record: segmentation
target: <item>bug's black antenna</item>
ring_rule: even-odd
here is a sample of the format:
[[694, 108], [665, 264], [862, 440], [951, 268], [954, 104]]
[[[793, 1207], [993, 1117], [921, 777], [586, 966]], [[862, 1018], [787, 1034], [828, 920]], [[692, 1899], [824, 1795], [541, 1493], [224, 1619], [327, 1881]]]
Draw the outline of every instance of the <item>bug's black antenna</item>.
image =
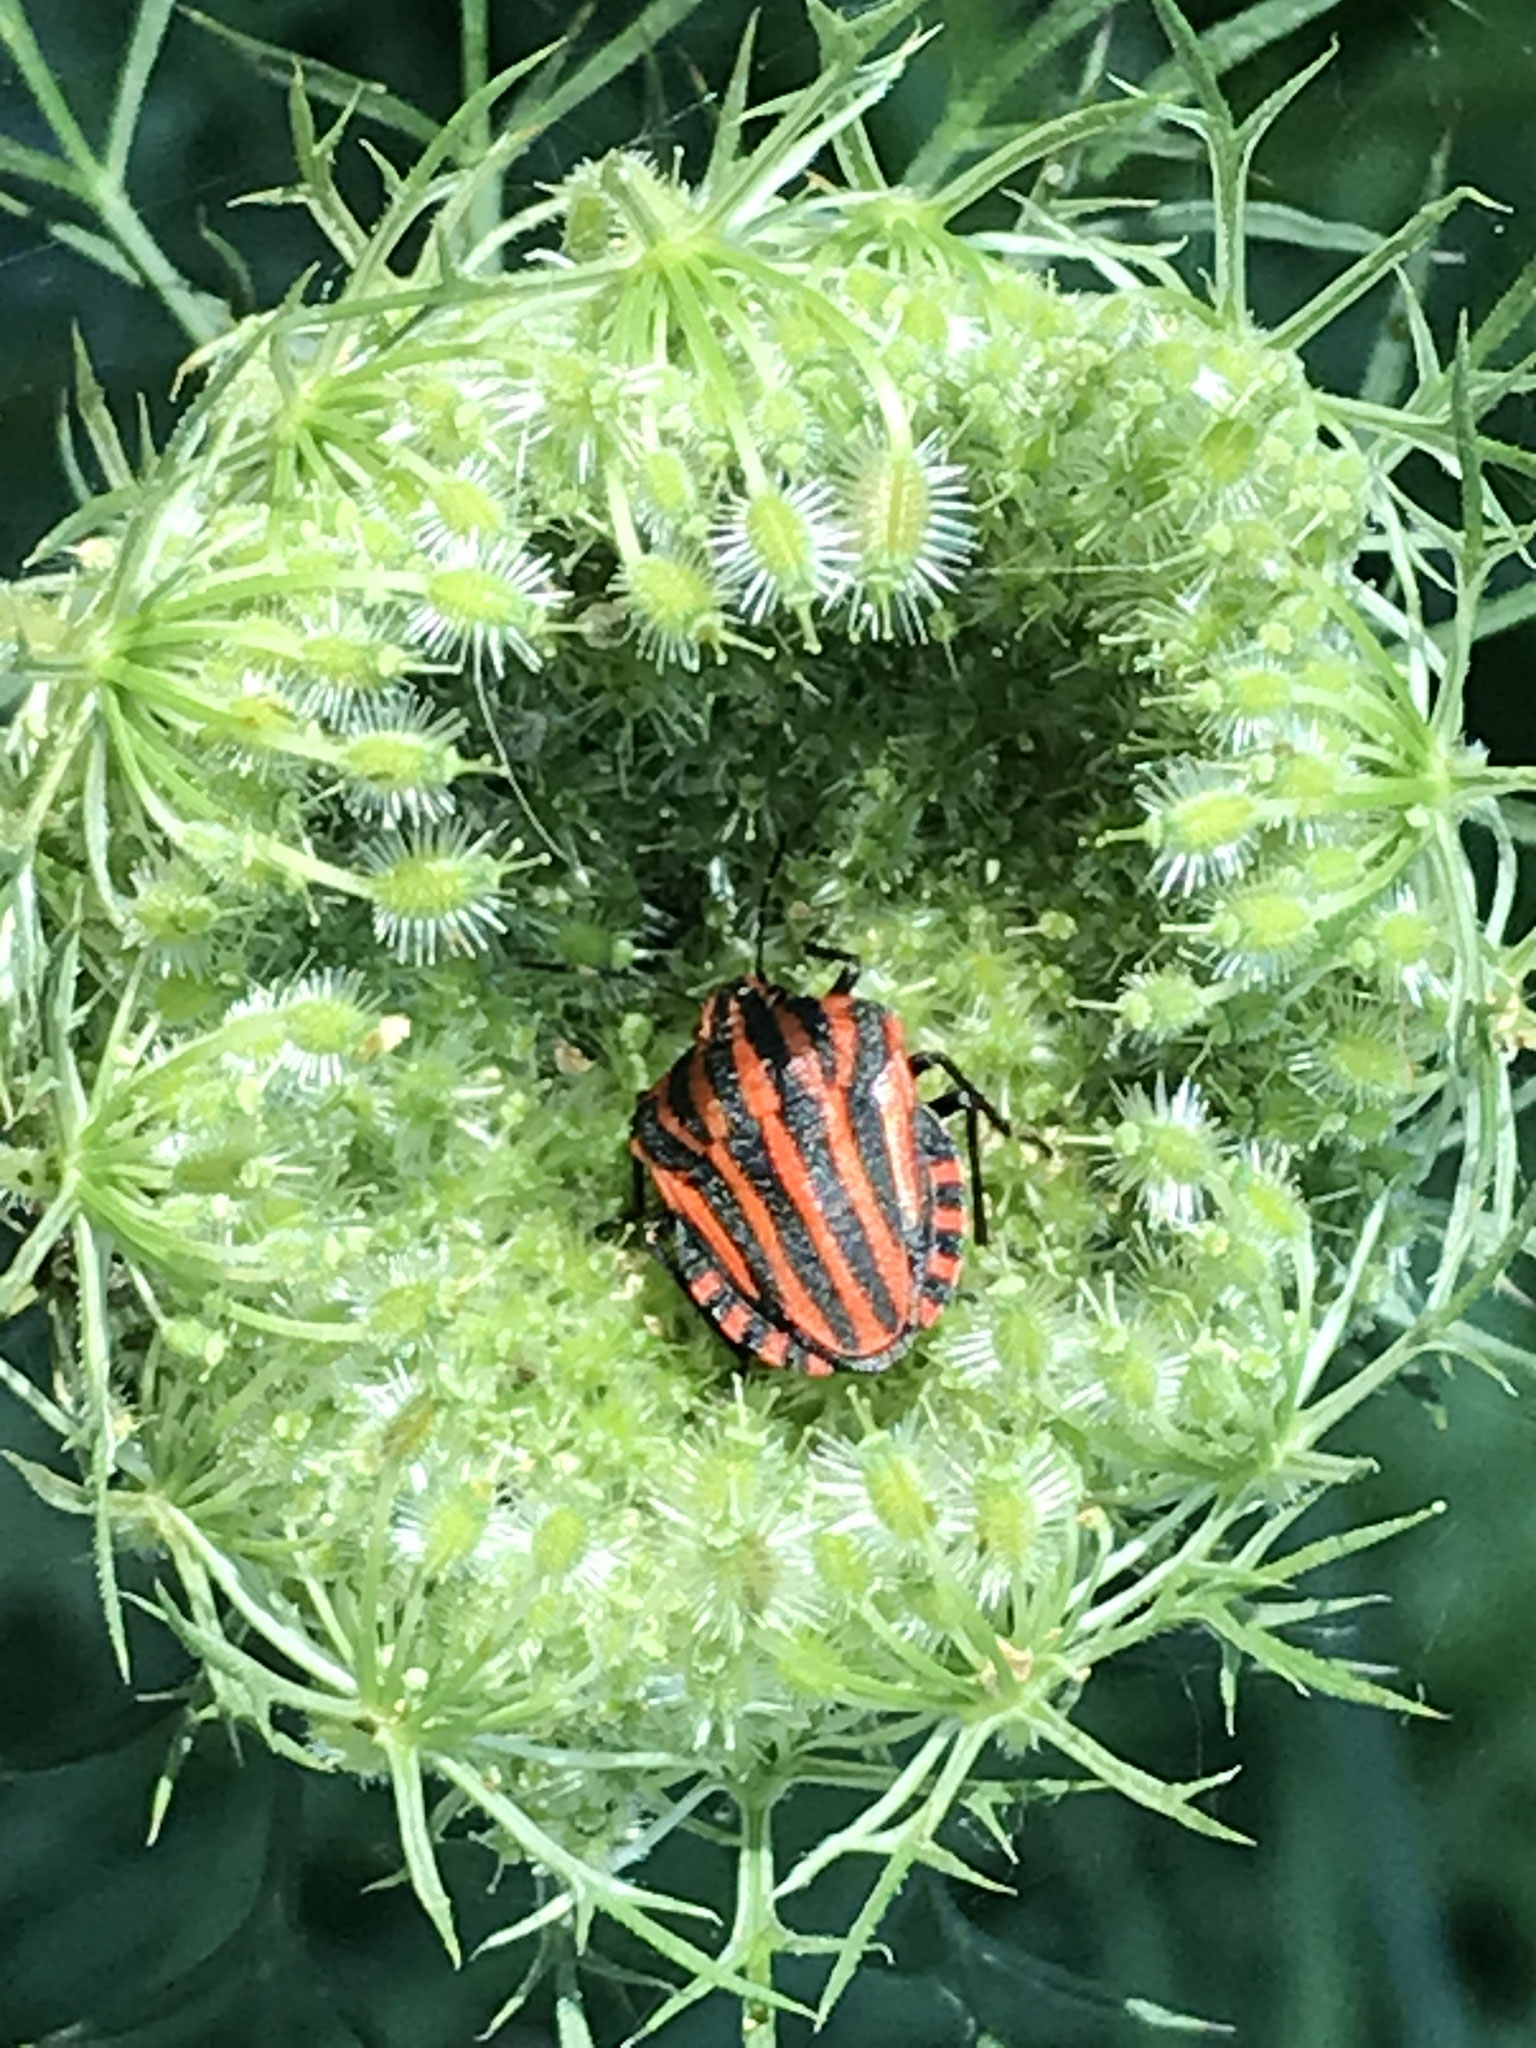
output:
[[754, 956], [754, 974], [759, 983], [766, 980], [764, 959], [769, 906], [773, 890], [787, 850], [787, 843], [781, 836], [776, 844], [768, 865], [761, 888], [757, 905]]

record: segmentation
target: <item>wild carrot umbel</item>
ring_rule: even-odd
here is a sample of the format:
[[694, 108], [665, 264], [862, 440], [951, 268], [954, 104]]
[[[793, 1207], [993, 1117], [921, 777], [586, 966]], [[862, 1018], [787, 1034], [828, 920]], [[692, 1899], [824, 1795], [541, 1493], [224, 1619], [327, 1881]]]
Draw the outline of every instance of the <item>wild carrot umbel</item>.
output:
[[[1414, 1702], [1284, 1636], [1296, 1579], [1340, 1550], [1291, 1544], [1302, 1510], [1354, 1470], [1322, 1437], [1410, 1360], [1489, 1355], [1466, 1310], [1526, 1237], [1507, 1073], [1531, 1034], [1503, 795], [1525, 784], [1462, 739], [1461, 700], [1485, 581], [1522, 549], [1483, 427], [1524, 303], [1369, 408], [1312, 387], [1296, 349], [1435, 231], [1441, 204], [1265, 334], [1244, 302], [1243, 176], [1276, 101], [1235, 127], [1203, 45], [1157, 0], [1196, 104], [1117, 93], [975, 155], [928, 153], [905, 186], [881, 181], [862, 119], [901, 71], [887, 17], [816, 18], [826, 64], [814, 83], [750, 116], [747, 47], [698, 173], [618, 149], [501, 219], [490, 207], [538, 108], [490, 139], [505, 80], [484, 86], [364, 223], [339, 196], [299, 73], [297, 193], [346, 262], [336, 289], [201, 332], [172, 437], [131, 460], [85, 367], [78, 408], [102, 488], [38, 547], [39, 569], [7, 590], [0, 1183], [24, 1241], [0, 1288], [0, 1314], [26, 1305], [55, 1246], [74, 1251], [54, 1393], [0, 1372], [80, 1452], [80, 1483], [38, 1482], [88, 1515], [119, 1648], [115, 1547], [155, 1546], [180, 1574], [179, 1628], [224, 1708], [292, 1754], [391, 1778], [415, 1892], [456, 1954], [433, 1830], [470, 1828], [545, 1884], [523, 1940], [606, 1914], [655, 1949], [678, 1983], [652, 2020], [723, 1988], [767, 2041], [797, 1894], [844, 1856], [870, 1872], [870, 1908], [834, 1942], [821, 2010], [846, 1987], [891, 1896], [1000, 1744], [1027, 1800], [1036, 1745], [1198, 1831], [1229, 1833], [1198, 1797], [1109, 1755], [1071, 1717], [1096, 1666], [1157, 1634], [1192, 1625], [1300, 1685], [1413, 1711]], [[699, 992], [748, 973], [754, 902], [781, 846], [772, 942], [788, 971], [828, 934], [863, 959], [868, 992], [980, 1078], [1014, 1125], [985, 1146], [991, 1229], [943, 1323], [870, 1384], [736, 1371], [611, 1220], [634, 1100], [684, 1041]], [[1213, 160], [1214, 304], [1167, 260], [1031, 198], [1013, 230], [964, 231], [971, 204], [1039, 164], [1126, 156], [1166, 122], [1200, 134]], [[706, 1809], [740, 1834], [738, 1913], [721, 1935], [629, 1869]], [[862, 1813], [792, 1862], [776, 1857], [773, 1810], [808, 1780], [860, 1795]], [[1420, 448], [1457, 477], [1460, 527], [1416, 507], [1401, 472]], [[1479, 894], [1465, 841], [1480, 835], [1493, 882]], [[1453, 593], [1450, 623], [1426, 624], [1428, 586]]]

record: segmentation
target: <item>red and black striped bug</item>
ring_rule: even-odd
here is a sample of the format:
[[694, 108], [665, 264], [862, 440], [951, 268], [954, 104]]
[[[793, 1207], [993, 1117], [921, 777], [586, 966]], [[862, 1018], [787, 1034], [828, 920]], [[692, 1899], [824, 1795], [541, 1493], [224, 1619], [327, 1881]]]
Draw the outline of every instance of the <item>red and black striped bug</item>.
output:
[[[857, 968], [849, 964], [824, 997], [794, 994], [757, 973], [723, 986], [706, 999], [690, 1049], [639, 1099], [631, 1127], [636, 1215], [642, 1208], [647, 1169], [666, 1213], [648, 1231], [651, 1245], [693, 1301], [742, 1358], [822, 1377], [841, 1369], [878, 1373], [899, 1359], [952, 1299], [961, 1273], [965, 1207], [961, 1165], [942, 1116], [965, 1111], [976, 1241], [987, 1242], [978, 1153], [978, 1114], [1007, 1135], [1008, 1123], [942, 1053], [909, 1054], [901, 1022], [889, 1008], [852, 994]], [[933, 1066], [950, 1075], [953, 1091], [926, 1104], [917, 1096], [916, 1079]]]

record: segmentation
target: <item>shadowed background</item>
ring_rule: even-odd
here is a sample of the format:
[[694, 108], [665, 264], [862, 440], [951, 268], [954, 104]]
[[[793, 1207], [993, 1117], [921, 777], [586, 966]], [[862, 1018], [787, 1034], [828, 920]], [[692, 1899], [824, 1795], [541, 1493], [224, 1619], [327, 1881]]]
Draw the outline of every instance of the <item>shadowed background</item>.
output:
[[[1380, 1586], [1392, 1603], [1341, 1619], [1327, 1646], [1392, 1667], [1451, 1718], [1406, 1726], [1363, 1710], [1300, 1700], [1269, 1678], [1244, 1682], [1238, 1745], [1222, 1729], [1213, 1648], [1188, 1639], [1162, 1645], [1095, 1678], [1083, 1717], [1139, 1763], [1177, 1777], [1244, 1763], [1219, 1812], [1259, 1840], [1248, 1853], [1192, 1837], [1100, 1793], [1027, 1816], [1009, 1897], [914, 1882], [886, 1929], [896, 1967], [864, 1971], [825, 2033], [829, 2048], [956, 2048], [989, 2033], [1008, 2048], [1112, 2048], [1164, 2038], [1124, 2010], [1126, 1998], [1230, 2024], [1250, 2048], [1512, 2048], [1536, 2038], [1536, 1594], [1536, 1407], [1464, 1372], [1455, 1383], [1379, 1397], [1353, 1427], [1382, 1468], [1349, 1505], [1356, 1520], [1446, 1499], [1444, 1516], [1353, 1566], [1349, 1586]], [[135, 1633], [137, 1698], [118, 1685], [99, 1618], [84, 1525], [56, 1517], [0, 1468], [0, 2045], [67, 2040], [75, 2048], [259, 2048], [462, 2048], [519, 1976], [504, 1956], [453, 1974], [397, 1869], [388, 1795], [276, 1762], [253, 1740], [205, 1727], [189, 1752], [160, 1842], [142, 1847], [152, 1787], [182, 1731], [179, 1652], [150, 1625]], [[1471, 183], [1515, 210], [1455, 216], [1429, 274], [1429, 314], [1444, 345], [1460, 304], [1483, 314], [1536, 247], [1536, 13], [1529, 0], [1348, 0], [1229, 77], [1240, 111], [1336, 35], [1340, 52], [1261, 153], [1257, 196], [1389, 230], [1440, 180]], [[145, 220], [185, 272], [244, 306], [270, 304], [306, 265], [335, 263], [298, 212], [230, 204], [291, 174], [283, 95], [186, 15], [173, 24], [135, 148], [133, 188]], [[75, 323], [123, 420], [141, 391], [161, 427], [184, 340], [155, 303], [56, 244], [40, 218], [0, 212], [0, 573], [14, 574], [32, 541], [71, 504], [55, 438]], [[457, 98], [457, 11], [448, 0], [207, 0], [220, 22], [392, 86], [441, 118]], [[707, 136], [707, 87], [724, 79], [747, 9], [710, 0], [658, 51], [538, 145], [525, 174], [550, 180], [576, 159], [637, 138], [661, 159]], [[947, 63], [984, 68], [1039, 11], [1033, 0], [957, 0], [929, 11], [946, 32], [877, 117], [876, 136], [899, 164], [942, 110]], [[34, 26], [89, 132], [99, 133], [132, 11], [126, 0], [33, 0]], [[1497, 758], [1536, 759], [1535, 625], [1486, 641], [1474, 671], [1469, 713]], [[1270, 244], [1255, 254], [1254, 304], [1261, 319], [1306, 298], [1342, 259]], [[1380, 291], [1317, 346], [1315, 374], [1354, 390], [1392, 309]], [[799, 9], [777, 0], [762, 21], [759, 98], [800, 81], [814, 59]], [[571, 20], [555, 0], [490, 0], [497, 64], [554, 40]], [[465, 1844], [444, 1859], [470, 1944], [498, 1920], [487, 1860]], [[991, 110], [991, 119], [1027, 117], [1070, 95], [1085, 52], [1083, 38]], [[1109, 72], [1141, 76], [1164, 54], [1147, 9], [1127, 0], [1114, 13]], [[620, 1972], [588, 1994], [600, 2043], [627, 2033], [646, 2003]], [[666, 2031], [668, 2048], [715, 2048], [739, 2037], [735, 2013], [712, 2001]], [[16, 78], [0, 66], [0, 134], [44, 147], [47, 133]], [[555, 2039], [549, 2000], [538, 1997], [494, 2038], [529, 2048]], [[37, 1459], [50, 1449], [11, 1405], [0, 1411], [0, 1440]], [[631, 0], [598, 6], [579, 32], [582, 50], [633, 17]], [[378, 188], [354, 152], [342, 181], [366, 214]], [[35, 1319], [5, 1333], [8, 1355], [36, 1359], [43, 1332]], [[1533, 437], [1519, 400], [1491, 422], [1506, 439]], [[1202, 28], [1240, 10], [1209, 0], [1186, 10]], [[1184, 171], [1168, 166], [1156, 189], [1189, 197]], [[1140, 164], [1120, 174], [1126, 191], [1149, 189]]]

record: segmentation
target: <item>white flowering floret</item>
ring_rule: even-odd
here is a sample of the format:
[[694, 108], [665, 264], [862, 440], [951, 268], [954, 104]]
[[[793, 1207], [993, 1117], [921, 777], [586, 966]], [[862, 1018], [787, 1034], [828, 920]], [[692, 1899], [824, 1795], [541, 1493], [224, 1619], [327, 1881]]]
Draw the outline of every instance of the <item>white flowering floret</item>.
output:
[[952, 1542], [965, 1526], [965, 1508], [948, 1460], [912, 1416], [889, 1431], [875, 1430], [857, 1442], [830, 1441], [815, 1456], [816, 1495], [823, 1525], [832, 1534], [853, 1538], [892, 1567], [908, 1556], [923, 1554]]
[[1251, 662], [1221, 667], [1201, 676], [1189, 686], [1188, 701], [1214, 738], [1235, 752], [1266, 743], [1288, 727], [1301, 694], [1296, 669], [1261, 655]]
[[1227, 992], [1221, 983], [1201, 982], [1184, 968], [1133, 969], [1122, 984], [1115, 1007], [1125, 1033], [1160, 1045], [1190, 1033], [1202, 1025]]
[[1296, 1057], [1295, 1070], [1317, 1091], [1360, 1106], [1383, 1108], [1406, 1105], [1425, 1083], [1413, 1050], [1406, 1039], [1403, 1022], [1391, 1007], [1357, 992], [1329, 1002]]
[[411, 371], [399, 380], [395, 415], [380, 437], [384, 444], [438, 465], [466, 465], [484, 460], [485, 449], [522, 451], [538, 429], [541, 395], [532, 383], [491, 364], [470, 362], [461, 367]]
[[1064, 1569], [1069, 1573], [1076, 1548], [1076, 1522], [1082, 1494], [1082, 1477], [1067, 1454], [1049, 1438], [1019, 1445], [1008, 1457], [991, 1457], [976, 1470], [971, 1481], [971, 1541], [958, 1566], [983, 1609], [1001, 1622], [1020, 1619], [1026, 1609], [1031, 1588]]
[[1311, 719], [1297, 722], [1284, 737], [1275, 741], [1264, 758], [1266, 787], [1276, 813], [1291, 837], [1307, 845], [1317, 840], [1326, 825], [1344, 821], [1340, 793], [1351, 772], [1348, 736], [1336, 727]]
[[1096, 1284], [1083, 1282], [1080, 1293], [1084, 1311], [1084, 1343], [1074, 1382], [1063, 1392], [1062, 1411], [1067, 1417], [1095, 1417], [1126, 1424], [1132, 1431], [1157, 1430], [1173, 1412], [1182, 1388], [1187, 1347], [1161, 1316], [1132, 1294], [1123, 1299], [1110, 1274]]
[[1272, 1141], [1248, 1139], [1240, 1149], [1224, 1208], [1229, 1224], [1266, 1246], [1296, 1247], [1310, 1232], [1306, 1200], [1295, 1178], [1295, 1164], [1292, 1149]]
[[492, 544], [508, 534], [515, 516], [503, 480], [493, 465], [483, 456], [473, 456], [454, 470], [435, 477], [426, 487], [425, 502], [414, 523], [414, 536], [421, 551], [434, 559], [452, 562], [463, 548]]
[[207, 887], [202, 877], [175, 858], [165, 861], [135, 863], [131, 878], [133, 892], [127, 903], [131, 941], [149, 949], [155, 970], [163, 974], [203, 972], [211, 961], [213, 935], [228, 909]]
[[1412, 885], [1402, 885], [1380, 906], [1367, 930], [1365, 943], [1368, 959], [1385, 987], [1398, 992], [1417, 1008], [1448, 1000], [1453, 948]]
[[280, 641], [271, 658], [284, 691], [299, 712], [345, 732], [361, 715], [368, 703], [395, 690], [414, 663], [413, 656], [392, 637], [386, 613], [334, 595], [305, 610], [277, 636]]
[[1316, 944], [1319, 913], [1328, 907], [1301, 871], [1287, 869], [1252, 877], [1221, 893], [1206, 930], [1220, 951], [1218, 974], [1262, 987], [1278, 981], [1301, 962]]

